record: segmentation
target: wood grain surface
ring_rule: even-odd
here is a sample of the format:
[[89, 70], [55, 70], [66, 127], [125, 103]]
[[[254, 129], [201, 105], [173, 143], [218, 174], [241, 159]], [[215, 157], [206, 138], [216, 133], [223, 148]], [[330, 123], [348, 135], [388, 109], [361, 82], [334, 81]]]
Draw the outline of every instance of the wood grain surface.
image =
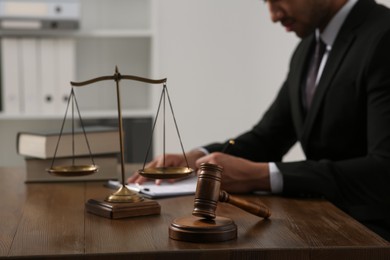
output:
[[121, 259], [208, 259], [220, 259], [390, 259], [390, 244], [373, 233], [325, 200], [285, 198], [281, 197], [253, 195], [237, 196], [242, 199], [263, 203], [269, 207], [272, 212], [270, 219], [263, 219], [241, 210], [227, 203], [219, 203], [216, 212], [217, 216], [231, 218], [238, 227], [238, 239], [216, 243], [193, 243], [174, 240], [169, 238], [169, 227], [173, 220], [179, 217], [191, 216], [194, 196], [185, 196], [157, 200], [161, 207], [161, 214], [148, 216], [119, 219], [108, 219], [86, 212], [85, 203], [88, 199], [104, 197], [114, 191], [103, 186], [103, 182], [42, 183], [24, 184], [25, 173], [23, 168], [0, 168], [1, 197], [0, 226], [0, 258], [20, 257], [100, 259], [110, 258]]

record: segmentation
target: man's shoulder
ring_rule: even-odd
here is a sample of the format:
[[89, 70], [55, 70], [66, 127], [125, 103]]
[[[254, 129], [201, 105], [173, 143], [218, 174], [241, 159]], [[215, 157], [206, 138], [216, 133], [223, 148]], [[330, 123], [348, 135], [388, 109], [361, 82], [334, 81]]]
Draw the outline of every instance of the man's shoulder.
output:
[[376, 29], [385, 28], [390, 28], [390, 8], [381, 4], [376, 3], [374, 8], [368, 13], [368, 16], [367, 23], [372, 24], [372, 23], [380, 25], [381, 26]]
[[339, 34], [346, 35], [358, 35], [361, 40], [365, 42], [370, 39], [370, 42], [373, 44], [382, 38], [382, 37], [390, 32], [390, 9], [383, 5], [379, 4], [374, 1], [370, 0], [359, 0], [358, 2], [347, 18]]

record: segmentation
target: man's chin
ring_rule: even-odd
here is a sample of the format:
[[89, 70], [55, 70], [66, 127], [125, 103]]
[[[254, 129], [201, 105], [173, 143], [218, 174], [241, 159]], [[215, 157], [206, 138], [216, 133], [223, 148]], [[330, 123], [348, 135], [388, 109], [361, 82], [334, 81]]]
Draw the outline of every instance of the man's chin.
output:
[[289, 32], [294, 32], [296, 35], [298, 37], [302, 39], [310, 35], [314, 32], [314, 30], [306, 31], [295, 30], [293, 31], [292, 30]]
[[315, 29], [314, 28], [310, 28], [310, 29], [297, 26], [297, 24], [291, 24], [291, 26], [285, 25], [284, 24], [285, 31], [289, 33], [291, 32], [295, 33], [297, 37], [302, 38], [304, 38], [308, 36], [312, 33], [313, 33]]

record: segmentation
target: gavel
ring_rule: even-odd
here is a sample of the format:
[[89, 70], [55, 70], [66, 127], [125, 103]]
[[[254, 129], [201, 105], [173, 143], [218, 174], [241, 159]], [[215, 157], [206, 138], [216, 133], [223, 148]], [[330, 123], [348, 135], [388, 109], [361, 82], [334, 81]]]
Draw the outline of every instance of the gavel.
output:
[[199, 169], [196, 192], [195, 194], [194, 207], [192, 214], [195, 216], [210, 219], [217, 218], [215, 213], [218, 202], [226, 202], [236, 206], [254, 215], [265, 218], [269, 218], [271, 214], [269, 208], [262, 204], [256, 204], [246, 200], [235, 197], [220, 189], [221, 185], [221, 179], [223, 168], [219, 165], [207, 163], [202, 163]]

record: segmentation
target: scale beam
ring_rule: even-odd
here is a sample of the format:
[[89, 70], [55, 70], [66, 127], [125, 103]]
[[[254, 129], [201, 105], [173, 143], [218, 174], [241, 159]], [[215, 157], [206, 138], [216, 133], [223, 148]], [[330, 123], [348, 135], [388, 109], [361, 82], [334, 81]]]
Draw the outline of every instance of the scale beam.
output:
[[114, 75], [108, 76], [103, 76], [99, 77], [89, 80], [81, 82], [70, 82], [72, 86], [79, 87], [85, 86], [94, 83], [107, 80], [113, 80], [118, 81], [122, 79], [124, 79], [136, 81], [153, 84], [161, 84], [166, 83], [167, 79], [168, 78], [159, 79], [155, 80], [131, 75], [120, 75], [122, 74], [116, 72]]

